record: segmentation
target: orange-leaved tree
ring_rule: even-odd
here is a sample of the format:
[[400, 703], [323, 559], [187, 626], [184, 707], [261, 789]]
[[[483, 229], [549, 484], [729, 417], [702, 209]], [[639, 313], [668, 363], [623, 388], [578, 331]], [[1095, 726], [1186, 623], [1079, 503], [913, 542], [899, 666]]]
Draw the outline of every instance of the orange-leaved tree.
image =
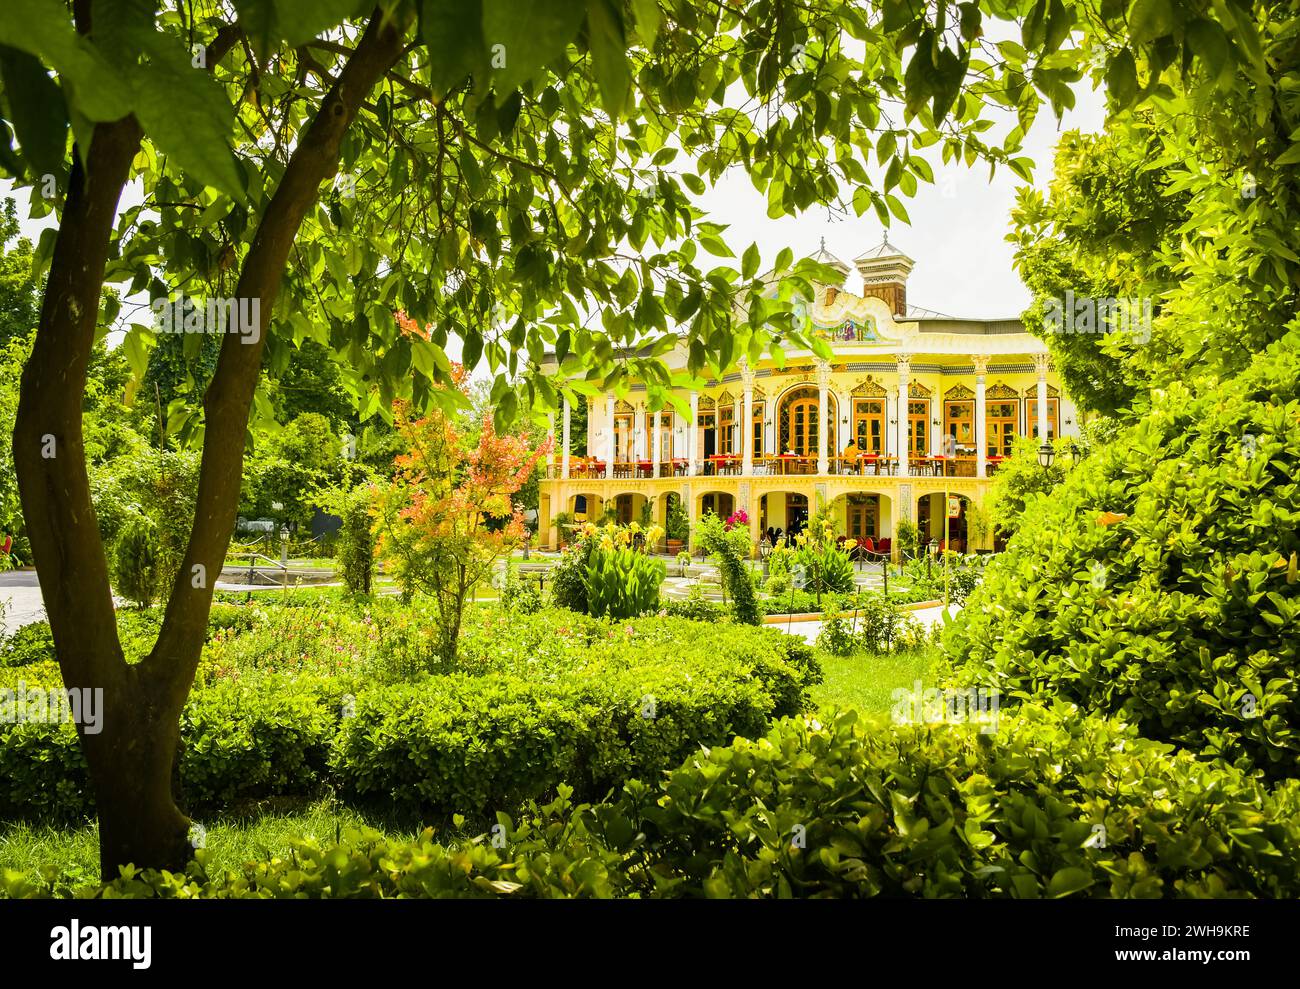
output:
[[373, 508], [379, 530], [378, 552], [408, 598], [417, 593], [429, 594], [436, 604], [440, 656], [444, 663], [454, 662], [466, 597], [480, 582], [489, 577], [498, 560], [524, 541], [526, 531], [522, 508], [513, 499], [551, 449], [549, 437], [534, 449], [525, 435], [499, 435], [490, 414], [484, 416], [475, 434], [442, 410], [415, 419], [405, 403], [395, 404], [395, 424], [409, 452], [398, 457], [392, 482], [376, 487]]

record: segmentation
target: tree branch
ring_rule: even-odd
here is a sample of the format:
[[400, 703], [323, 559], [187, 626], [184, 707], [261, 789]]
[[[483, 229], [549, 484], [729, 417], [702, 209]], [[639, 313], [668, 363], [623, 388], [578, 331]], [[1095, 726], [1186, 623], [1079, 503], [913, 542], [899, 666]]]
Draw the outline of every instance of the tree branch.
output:
[[[195, 515], [185, 558], [171, 593], [156, 647], [141, 665], [149, 675], [159, 676], [171, 702], [179, 708], [189, 691], [204, 640], [215, 580], [220, 572], [237, 515], [246, 431], [272, 311], [277, 300], [291, 250], [304, 217], [318, 199], [320, 185], [336, 174], [343, 138], [367, 95], [400, 58], [407, 21], [392, 23], [376, 9], [354, 51], [293, 152], [280, 183], [266, 209], [242, 267], [235, 298], [260, 302], [255, 343], [242, 334], [228, 334], [224, 339], [215, 372], [204, 399], [205, 434]], [[201, 587], [193, 587], [192, 573], [200, 565], [208, 576]]]

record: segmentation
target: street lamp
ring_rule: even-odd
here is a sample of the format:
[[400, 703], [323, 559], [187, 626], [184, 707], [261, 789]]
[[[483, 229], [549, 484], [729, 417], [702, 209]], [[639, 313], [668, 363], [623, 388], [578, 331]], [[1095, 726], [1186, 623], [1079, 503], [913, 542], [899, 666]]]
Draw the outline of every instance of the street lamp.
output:
[[1046, 470], [1051, 467], [1054, 459], [1054, 450], [1051, 444], [1045, 440], [1038, 450], [1038, 459], [1041, 467]]
[[1082, 452], [1075, 442], [1072, 441], [1070, 445], [1070, 452], [1073, 464], [1077, 466], [1082, 457]]

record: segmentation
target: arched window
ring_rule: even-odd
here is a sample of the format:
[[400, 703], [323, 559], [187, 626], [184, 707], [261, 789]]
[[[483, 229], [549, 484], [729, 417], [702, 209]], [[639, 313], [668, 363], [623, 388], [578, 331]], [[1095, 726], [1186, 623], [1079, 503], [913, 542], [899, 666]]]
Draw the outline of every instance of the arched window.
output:
[[[801, 456], [816, 456], [818, 452], [818, 436], [825, 423], [819, 409], [818, 389], [814, 387], [798, 387], [789, 392], [782, 401], [778, 436], [780, 452], [792, 452]], [[830, 418], [833, 423], [835, 410], [834, 395], [829, 396], [830, 407]]]
[[945, 393], [944, 409], [945, 435], [951, 439], [954, 454], [974, 453], [975, 449], [975, 397], [973, 392], [964, 385], [955, 385]]
[[1010, 456], [1013, 443], [1019, 432], [1019, 396], [1015, 390], [1003, 384], [998, 384], [988, 388], [986, 395], [987, 456]]

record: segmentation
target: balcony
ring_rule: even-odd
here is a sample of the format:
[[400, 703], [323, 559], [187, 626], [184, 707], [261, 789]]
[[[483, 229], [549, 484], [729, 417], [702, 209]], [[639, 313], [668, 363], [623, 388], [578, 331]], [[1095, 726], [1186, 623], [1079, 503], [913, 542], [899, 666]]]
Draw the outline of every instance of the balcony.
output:
[[[898, 457], [872, 454], [828, 457], [828, 474], [818, 474], [818, 457], [792, 454], [754, 458], [751, 473], [745, 474], [742, 457], [732, 455], [712, 455], [701, 460], [697, 477], [855, 476], [900, 477]], [[570, 479], [632, 479], [681, 478], [689, 475], [689, 461], [683, 458], [660, 461], [657, 476], [652, 460], [616, 461], [612, 465], [593, 457], [571, 457], [570, 462]], [[939, 455], [908, 458], [908, 477], [929, 477], [974, 478], [978, 476], [977, 459], [970, 455], [948, 456]], [[546, 479], [557, 480], [562, 478], [562, 464], [558, 460], [546, 465]], [[990, 456], [986, 461], [986, 477], [994, 476], [1003, 458]]]

